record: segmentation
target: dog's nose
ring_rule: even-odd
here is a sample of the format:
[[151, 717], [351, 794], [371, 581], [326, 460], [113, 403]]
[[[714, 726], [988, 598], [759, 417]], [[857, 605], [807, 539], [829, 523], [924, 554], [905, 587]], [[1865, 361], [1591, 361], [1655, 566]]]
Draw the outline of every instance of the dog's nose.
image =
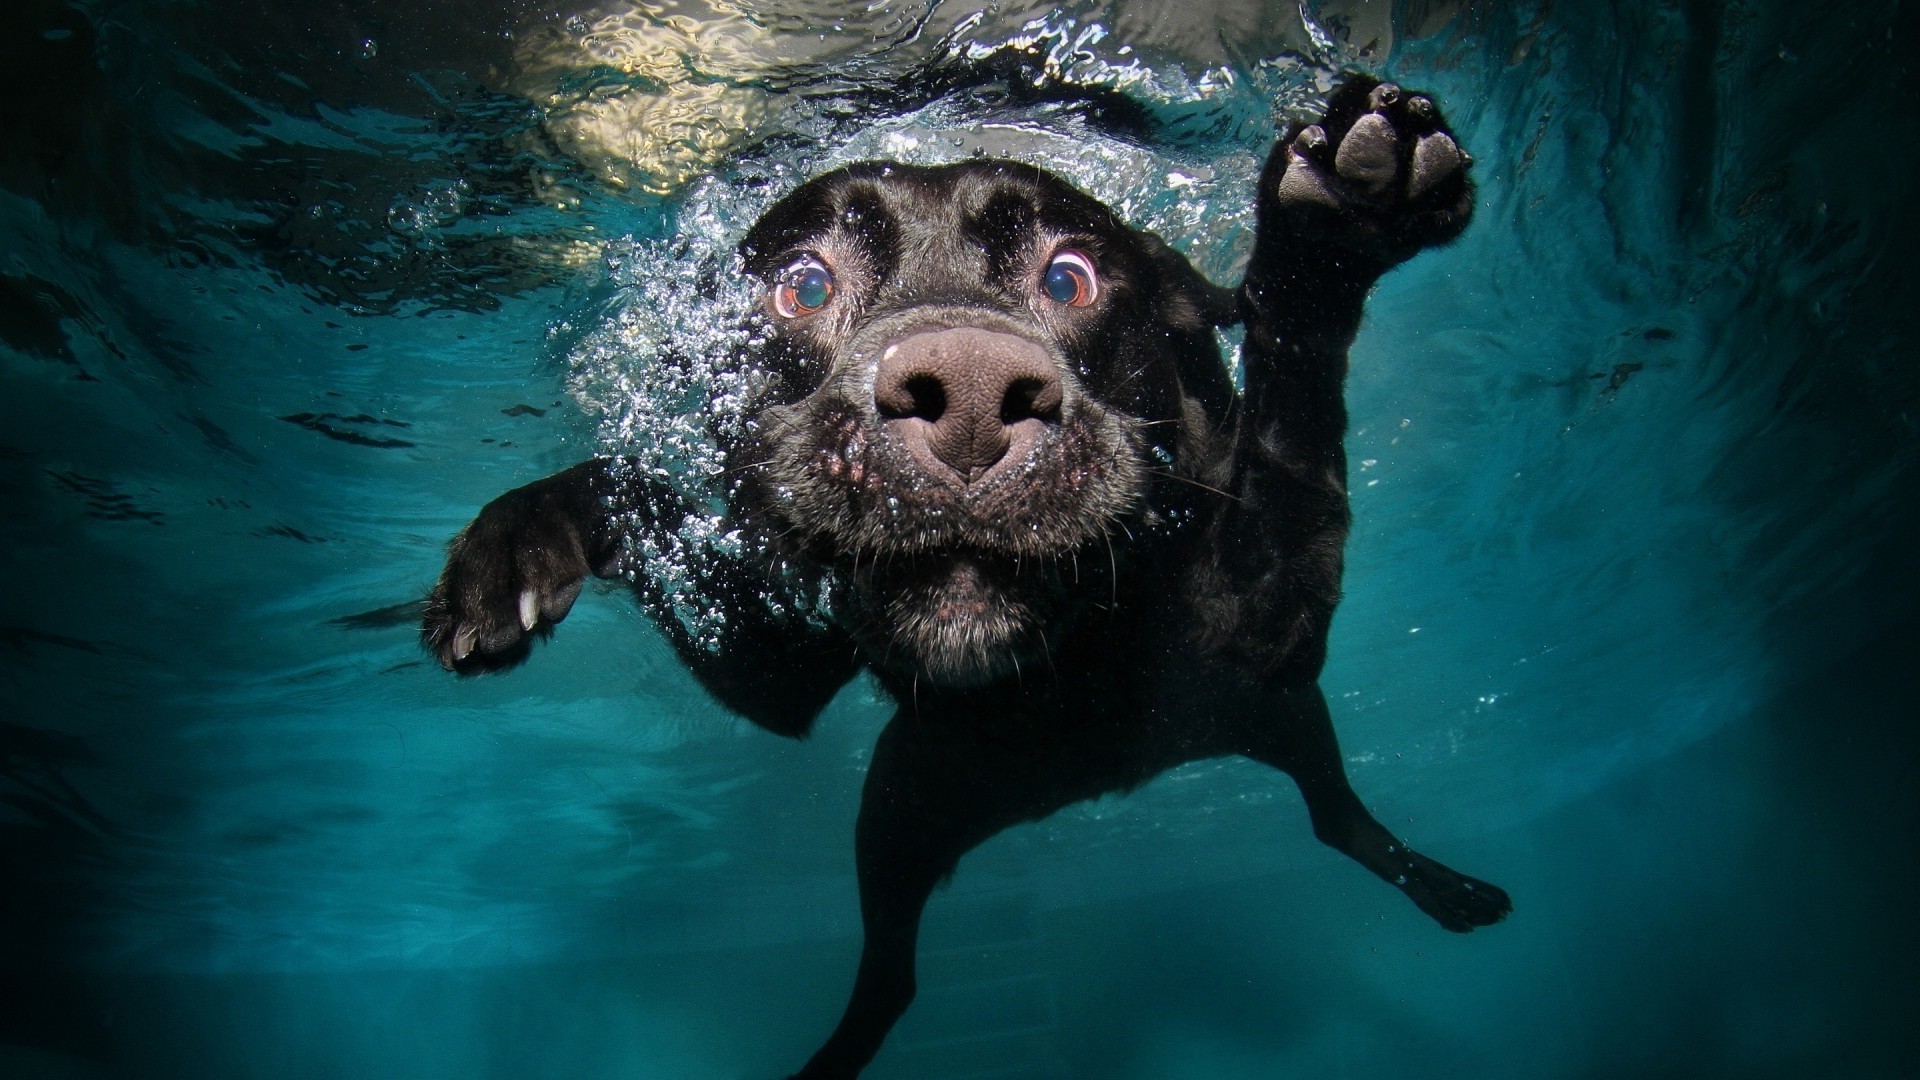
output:
[[928, 453], [966, 484], [979, 480], [1019, 442], [1024, 451], [1047, 424], [1059, 421], [1063, 393], [1059, 375], [1045, 348], [1014, 334], [969, 327], [915, 333], [887, 347], [880, 362], [875, 388], [875, 402], [888, 425], [926, 465]]

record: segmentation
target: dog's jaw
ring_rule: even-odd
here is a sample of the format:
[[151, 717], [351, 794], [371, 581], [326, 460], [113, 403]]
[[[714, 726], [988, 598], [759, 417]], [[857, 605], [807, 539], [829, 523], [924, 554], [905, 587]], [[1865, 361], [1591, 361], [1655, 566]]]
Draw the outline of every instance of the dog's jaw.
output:
[[849, 596], [857, 611], [856, 631], [883, 668], [931, 687], [970, 689], [1021, 675], [1024, 668], [1044, 663], [1049, 625], [1058, 625], [1071, 599], [1053, 568], [1036, 561], [1020, 562], [975, 551], [920, 556], [904, 568], [882, 567], [854, 574]]

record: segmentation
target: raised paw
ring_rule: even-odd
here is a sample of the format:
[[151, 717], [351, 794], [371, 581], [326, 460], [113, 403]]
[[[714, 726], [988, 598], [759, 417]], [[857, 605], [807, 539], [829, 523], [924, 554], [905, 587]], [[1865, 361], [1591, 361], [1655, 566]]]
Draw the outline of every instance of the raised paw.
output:
[[1452, 136], [1431, 98], [1358, 75], [1348, 80], [1331, 96], [1325, 116], [1315, 123], [1295, 127], [1273, 150], [1261, 182], [1262, 218], [1284, 231], [1286, 240], [1309, 240], [1369, 257], [1386, 268], [1425, 248], [1456, 238], [1471, 217], [1473, 193], [1467, 176], [1471, 161]]
[[1415, 852], [1409, 852], [1405, 870], [1394, 883], [1420, 908], [1447, 930], [1462, 934], [1501, 921], [1512, 911], [1512, 903], [1505, 891], [1494, 885], [1460, 873], [1440, 863]]
[[422, 642], [448, 670], [470, 673], [510, 666], [525, 658], [534, 635], [543, 634], [567, 615], [593, 565], [578, 524], [538, 484], [512, 491], [491, 502], [452, 543], [445, 568], [426, 603], [422, 629]]

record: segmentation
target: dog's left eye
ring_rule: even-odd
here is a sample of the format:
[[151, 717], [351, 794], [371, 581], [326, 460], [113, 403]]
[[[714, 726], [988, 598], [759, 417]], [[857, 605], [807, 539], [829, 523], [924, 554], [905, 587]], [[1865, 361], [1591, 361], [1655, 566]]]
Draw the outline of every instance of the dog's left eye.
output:
[[819, 260], [811, 256], [802, 256], [790, 264], [777, 276], [772, 294], [774, 308], [783, 318], [792, 318], [816, 312], [825, 307], [835, 291], [832, 272]]
[[1065, 249], [1054, 255], [1043, 276], [1042, 285], [1048, 296], [1055, 301], [1074, 307], [1085, 307], [1092, 304], [1098, 296], [1098, 278], [1090, 258], [1079, 250]]

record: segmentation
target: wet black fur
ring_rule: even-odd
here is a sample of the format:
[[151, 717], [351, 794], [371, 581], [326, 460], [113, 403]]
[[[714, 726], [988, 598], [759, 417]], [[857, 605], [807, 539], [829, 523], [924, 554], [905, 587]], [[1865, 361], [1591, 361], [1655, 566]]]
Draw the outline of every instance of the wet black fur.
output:
[[[1397, 887], [1448, 930], [1464, 931], [1505, 917], [1505, 893], [1409, 850], [1367, 813], [1347, 782], [1318, 679], [1348, 530], [1342, 385], [1365, 294], [1380, 274], [1416, 250], [1457, 236], [1472, 210], [1464, 166], [1417, 193], [1405, 179], [1416, 139], [1443, 131], [1437, 112], [1356, 79], [1330, 101], [1324, 144], [1296, 129], [1277, 147], [1262, 184], [1257, 249], [1237, 294], [1209, 285], [1177, 253], [1054, 176], [1029, 166], [991, 160], [929, 169], [875, 162], [804, 183], [765, 214], [742, 245], [748, 271], [769, 282], [799, 254], [821, 257], [835, 269], [835, 295], [819, 313], [788, 321], [769, 311], [760, 347], [741, 357], [760, 385], [747, 435], [729, 448], [728, 524], [744, 537], [738, 554], [701, 560], [693, 590], [728, 615], [718, 628], [684, 624], [646, 572], [638, 586], [692, 671], [724, 704], [777, 733], [803, 736], [824, 703], [863, 666], [902, 704], [875, 747], [855, 838], [867, 943], [846, 1016], [800, 1077], [853, 1077], [913, 997], [914, 939], [925, 900], [965, 852], [1000, 831], [1083, 799], [1132, 788], [1183, 762], [1239, 753], [1289, 773], [1303, 792], [1316, 835]], [[510, 666], [567, 611], [585, 574], [618, 574], [642, 547], [663, 545], [695, 509], [643, 472], [596, 460], [501, 496], [457, 540], [428, 606], [424, 639], [449, 667], [464, 672]], [[875, 406], [871, 370], [884, 347], [920, 330], [976, 326], [1039, 343], [1064, 380], [1064, 404], [1032, 458], [963, 490], [931, 481], [890, 435]], [[1359, 187], [1333, 166], [1332, 148], [1370, 110], [1392, 121], [1400, 179], [1380, 190]], [[1045, 298], [1038, 275], [1061, 246], [1088, 253], [1104, 287], [1094, 306], [1073, 310]], [[1213, 326], [1235, 319], [1246, 323], [1245, 391], [1235, 393], [1214, 341]], [[1335, 203], [1304, 203], [1279, 192], [1289, 168], [1324, 177]], [[539, 616], [532, 634], [523, 629], [523, 592]]]

